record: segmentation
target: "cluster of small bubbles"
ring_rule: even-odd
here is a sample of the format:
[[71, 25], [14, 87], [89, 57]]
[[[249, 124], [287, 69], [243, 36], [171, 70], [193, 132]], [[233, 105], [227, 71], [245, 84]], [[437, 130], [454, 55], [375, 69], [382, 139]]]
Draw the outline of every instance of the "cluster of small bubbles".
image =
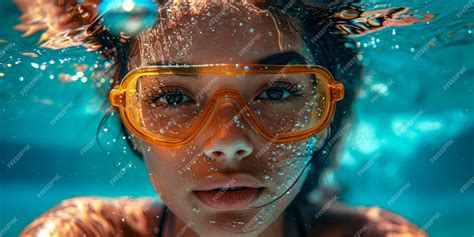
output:
[[238, 115], [236, 115], [233, 117], [233, 121], [236, 126], [243, 129], [244, 127], [240, 120]]
[[198, 213], [200, 212], [200, 209], [196, 207], [194, 207], [193, 206], [192, 211]]

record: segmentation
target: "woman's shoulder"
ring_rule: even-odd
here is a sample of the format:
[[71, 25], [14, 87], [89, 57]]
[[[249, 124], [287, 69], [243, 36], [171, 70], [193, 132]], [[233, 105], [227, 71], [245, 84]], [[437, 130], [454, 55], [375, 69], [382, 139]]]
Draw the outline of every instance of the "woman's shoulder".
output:
[[92, 197], [74, 197], [76, 198], [67, 199], [48, 210], [37, 218], [24, 229], [20, 236], [125, 236], [155, 236], [159, 228], [160, 220], [164, 206], [159, 199], [149, 197], [133, 198], [126, 197], [114, 198]]
[[366, 236], [370, 237], [374, 236], [428, 236], [424, 231], [417, 226], [406, 219], [395, 213], [375, 206], [368, 207], [364, 206], [351, 207], [338, 202], [334, 199], [319, 204], [308, 202], [307, 206], [302, 208], [302, 212], [305, 224], [309, 230], [309, 236]]

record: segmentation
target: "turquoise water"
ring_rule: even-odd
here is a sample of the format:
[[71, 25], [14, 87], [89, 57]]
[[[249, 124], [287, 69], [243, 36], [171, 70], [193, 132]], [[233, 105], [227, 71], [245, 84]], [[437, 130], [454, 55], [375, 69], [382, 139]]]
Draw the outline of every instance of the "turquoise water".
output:
[[[365, 11], [405, 6], [417, 18], [426, 13], [437, 15], [433, 20], [408, 26], [392, 27], [352, 37], [360, 43], [350, 46], [361, 48], [361, 61], [365, 67], [365, 82], [356, 102], [356, 121], [347, 128], [348, 135], [340, 160], [340, 167], [325, 178], [327, 184], [342, 190], [341, 199], [353, 205], [377, 205], [401, 214], [424, 229], [432, 236], [471, 236], [474, 232], [474, 180], [473, 146], [474, 136], [473, 89], [474, 77], [472, 53], [474, 49], [474, 9], [472, 0], [438, 2], [415, 1], [401, 2], [364, 1], [360, 4]], [[95, 89], [99, 85], [99, 91], [107, 85], [108, 75], [92, 75], [108, 65], [95, 52], [86, 52], [78, 47], [62, 50], [43, 49], [37, 46], [39, 34], [26, 38], [11, 28], [17, 23], [20, 13], [10, 1], [0, 0], [0, 13], [3, 17], [0, 30], [0, 80], [0, 138], [1, 160], [0, 230], [8, 236], [14, 236], [38, 215], [63, 199], [84, 195], [113, 196], [132, 196], [155, 195], [146, 175], [143, 163], [131, 155], [118, 129], [112, 122], [106, 131], [101, 131], [101, 143], [105, 150], [101, 150], [95, 140], [96, 130], [104, 110], [101, 105], [104, 99]], [[127, 170], [120, 177], [121, 169]], [[119, 178], [111, 184], [113, 177]]]

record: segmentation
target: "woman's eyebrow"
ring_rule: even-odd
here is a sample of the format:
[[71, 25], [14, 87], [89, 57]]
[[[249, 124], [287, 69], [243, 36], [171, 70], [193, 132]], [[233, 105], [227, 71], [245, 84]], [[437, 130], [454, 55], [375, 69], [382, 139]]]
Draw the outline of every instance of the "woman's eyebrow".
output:
[[299, 53], [295, 51], [287, 51], [283, 52], [280, 52], [272, 54], [269, 55], [259, 59], [253, 63], [260, 64], [274, 64], [278, 65], [297, 64], [307, 64], [307, 61], [305, 57]]
[[[279, 52], [265, 56], [253, 62], [255, 64], [273, 64], [277, 65], [298, 64], [307, 64], [307, 61], [305, 57], [301, 54], [297, 52], [292, 50], [293, 51], [289, 51]], [[188, 65], [190, 64], [180, 62], [170, 61], [159, 61], [161, 62], [156, 62], [148, 64], [149, 65], [158, 65], [156, 66], [165, 65], [176, 65], [181, 66]], [[189, 68], [191, 73], [193, 69]], [[197, 72], [197, 69], [196, 71], [193, 72]]]

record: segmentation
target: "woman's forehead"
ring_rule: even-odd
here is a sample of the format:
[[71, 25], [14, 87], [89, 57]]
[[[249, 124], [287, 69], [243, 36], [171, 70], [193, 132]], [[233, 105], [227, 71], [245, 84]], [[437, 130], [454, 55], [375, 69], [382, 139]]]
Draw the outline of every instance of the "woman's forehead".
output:
[[235, 4], [208, 4], [200, 9], [184, 8], [175, 8], [171, 7], [161, 10], [161, 19], [152, 27], [143, 32], [137, 37], [136, 52], [132, 57], [131, 64], [133, 68], [144, 65], [177, 63], [194, 64], [217, 63], [252, 63], [257, 61], [261, 58], [278, 52], [291, 51], [299, 52], [306, 57], [306, 52], [303, 41], [295, 24], [288, 24], [289, 18], [285, 17], [277, 17], [266, 10], [262, 10], [250, 5], [233, 3]]

